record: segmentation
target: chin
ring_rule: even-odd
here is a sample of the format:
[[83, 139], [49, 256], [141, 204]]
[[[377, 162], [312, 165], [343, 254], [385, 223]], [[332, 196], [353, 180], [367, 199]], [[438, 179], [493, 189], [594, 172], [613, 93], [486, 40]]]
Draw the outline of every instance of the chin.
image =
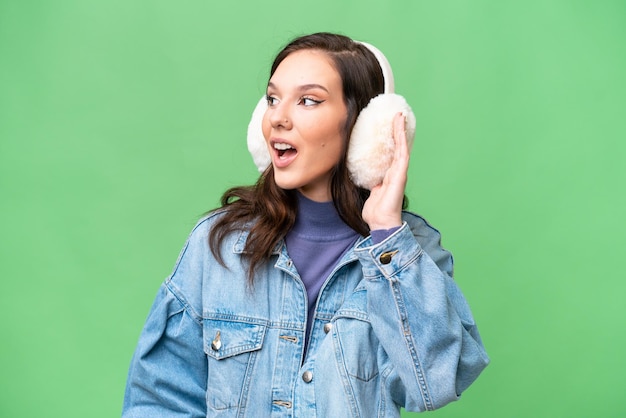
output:
[[274, 181], [279, 188], [286, 190], [291, 190], [299, 188], [301, 185], [289, 179], [285, 179], [280, 175], [276, 175], [276, 171], [274, 174]]

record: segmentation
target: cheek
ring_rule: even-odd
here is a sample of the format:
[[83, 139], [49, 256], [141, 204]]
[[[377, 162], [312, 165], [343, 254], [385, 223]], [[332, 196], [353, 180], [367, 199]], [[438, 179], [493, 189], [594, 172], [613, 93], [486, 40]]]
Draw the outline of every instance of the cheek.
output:
[[335, 165], [341, 160], [345, 147], [343, 137], [335, 131], [329, 131], [319, 143], [319, 147], [318, 150], [320, 158], [324, 160], [324, 164]]
[[347, 141], [344, 137], [342, 129], [334, 125], [328, 126], [322, 132], [321, 130], [319, 136], [324, 144], [325, 148], [335, 153], [340, 153], [345, 147]]

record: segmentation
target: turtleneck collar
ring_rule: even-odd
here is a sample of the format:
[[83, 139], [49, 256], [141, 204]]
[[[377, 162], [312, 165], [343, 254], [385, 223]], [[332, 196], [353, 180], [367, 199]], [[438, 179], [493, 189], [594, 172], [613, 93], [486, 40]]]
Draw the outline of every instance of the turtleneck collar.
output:
[[348, 226], [340, 217], [332, 201], [324, 202], [317, 202], [309, 199], [297, 192], [298, 204], [298, 209], [295, 223], [289, 234], [294, 234], [300, 237], [322, 242], [333, 241], [346, 238], [357, 235], [357, 232]]

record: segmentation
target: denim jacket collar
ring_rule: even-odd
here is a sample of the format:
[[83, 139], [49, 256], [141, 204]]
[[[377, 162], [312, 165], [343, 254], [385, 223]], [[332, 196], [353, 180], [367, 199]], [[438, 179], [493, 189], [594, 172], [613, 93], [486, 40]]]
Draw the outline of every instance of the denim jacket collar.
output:
[[[233, 246], [233, 254], [245, 254], [245, 245], [249, 234], [249, 230], [242, 230], [239, 234]], [[339, 262], [337, 268], [347, 263], [358, 260], [358, 258], [353, 250], [363, 242], [369, 238], [367, 237], [360, 237], [349, 251], [344, 256]], [[272, 255], [283, 255], [289, 258], [287, 254], [284, 239], [280, 239], [277, 243], [272, 251]]]

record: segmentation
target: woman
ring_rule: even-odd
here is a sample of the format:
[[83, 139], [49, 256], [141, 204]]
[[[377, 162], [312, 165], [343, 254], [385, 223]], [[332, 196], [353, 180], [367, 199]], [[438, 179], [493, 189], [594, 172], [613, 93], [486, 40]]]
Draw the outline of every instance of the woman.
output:
[[261, 129], [271, 164], [259, 163], [263, 173], [255, 186], [230, 189], [222, 198], [222, 208], [210, 213], [196, 225], [180, 255], [173, 272], [162, 285], [146, 323], [130, 367], [123, 412], [124, 417], [178, 416], [183, 417], [263, 417], [267, 416], [320, 417], [400, 417], [400, 406], [412, 411], [432, 410], [456, 399], [489, 363], [467, 304], [452, 279], [452, 256], [440, 247], [440, 234], [421, 218], [403, 210], [409, 156], [404, 114], [396, 114], [392, 122], [394, 148], [391, 165], [383, 171], [383, 181], [368, 190], [355, 184], [355, 170], [348, 170], [349, 141], [359, 113], [385, 89], [385, 67], [368, 46], [339, 35], [320, 33], [295, 39], [278, 54], [271, 69]]

